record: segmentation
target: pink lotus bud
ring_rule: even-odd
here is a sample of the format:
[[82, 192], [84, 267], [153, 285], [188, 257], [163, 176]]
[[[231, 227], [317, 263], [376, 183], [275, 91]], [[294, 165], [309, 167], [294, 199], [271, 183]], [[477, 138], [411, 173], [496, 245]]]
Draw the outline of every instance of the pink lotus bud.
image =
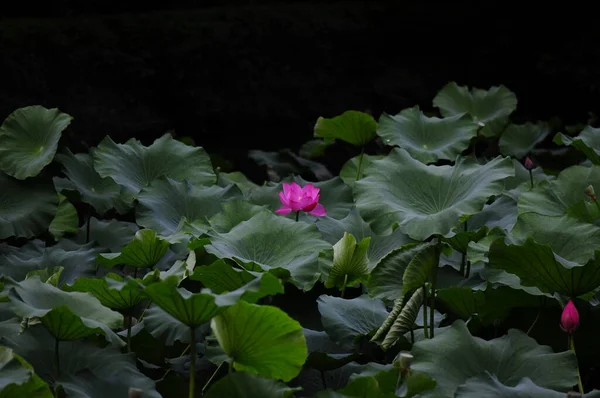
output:
[[534, 164], [530, 158], [528, 157], [527, 157], [524, 162], [524, 167], [529, 170], [531, 170], [535, 168]]
[[296, 183], [294, 182], [290, 184], [283, 182], [283, 192], [279, 192], [279, 197], [282, 204], [282, 207], [276, 210], [276, 214], [288, 214], [291, 212], [303, 211], [315, 216], [326, 216], [326, 211], [324, 206], [318, 203], [320, 198], [319, 193], [320, 189], [311, 184], [301, 187]]
[[579, 324], [579, 314], [573, 302], [570, 299], [569, 301], [563, 310], [561, 318], [561, 329], [567, 333], [571, 334], [575, 331]]

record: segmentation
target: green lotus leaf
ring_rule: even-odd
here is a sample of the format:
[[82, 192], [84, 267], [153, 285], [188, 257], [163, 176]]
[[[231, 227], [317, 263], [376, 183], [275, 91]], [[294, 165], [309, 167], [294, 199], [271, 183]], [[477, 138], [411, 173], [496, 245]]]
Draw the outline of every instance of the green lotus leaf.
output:
[[205, 246], [205, 250], [219, 258], [235, 259], [244, 263], [252, 271], [251, 262], [264, 271], [279, 269], [290, 274], [295, 284], [306, 290], [310, 289], [319, 278], [322, 272], [319, 266], [318, 258], [320, 252], [332, 248], [329, 244], [321, 239], [321, 235], [315, 225], [302, 222], [298, 222], [266, 212], [260, 212], [248, 220], [240, 223], [228, 232], [223, 234], [214, 232], [210, 234], [211, 244]]
[[240, 223], [248, 220], [260, 212], [269, 211], [263, 206], [254, 205], [246, 200], [236, 198], [226, 202], [222, 203], [222, 211], [216, 214], [212, 217], [209, 220], [210, 227], [215, 231], [221, 233], [225, 233], [230, 231], [234, 227]]
[[[517, 201], [509, 196], [501, 193], [491, 204], [486, 204], [481, 211], [469, 218], [466, 222], [470, 231], [479, 231], [474, 234], [474, 238], [479, 237], [479, 233], [487, 228], [490, 231], [496, 229], [504, 230], [507, 233], [511, 231], [517, 221], [518, 214], [517, 207]], [[470, 241], [468, 247], [474, 242]]]
[[349, 110], [338, 116], [331, 118], [327, 118], [319, 117], [314, 127], [314, 137], [329, 139], [336, 139], [341, 140], [356, 146], [363, 146], [376, 138], [377, 123], [371, 115], [359, 111]]
[[510, 124], [503, 132], [499, 140], [499, 149], [502, 154], [508, 156], [513, 156], [520, 159], [524, 157], [535, 148], [535, 146], [544, 140], [550, 132], [549, 124], [542, 122], [533, 123], [529, 122], [521, 125], [514, 124]]
[[22, 397], [41, 398], [53, 398], [53, 395], [48, 385], [36, 375], [31, 365], [18, 355], [11, 349], [0, 345], [0, 398]]
[[557, 133], [554, 138], [553, 142], [560, 145], [572, 146], [583, 152], [594, 165], [600, 165], [600, 128], [595, 128], [589, 125], [588, 125], [575, 137], [571, 137], [561, 133]]
[[323, 239], [333, 245], [341, 239], [346, 232], [351, 233], [358, 240], [362, 240], [367, 237], [371, 238], [367, 254], [369, 262], [369, 269], [372, 269], [381, 259], [394, 250], [409, 242], [410, 238], [397, 228], [392, 234], [386, 235], [380, 235], [373, 233], [369, 225], [360, 216], [357, 209], [353, 208], [347, 216], [339, 220], [327, 216], [321, 218], [315, 223], [323, 235]]
[[516, 290], [509, 287], [503, 286], [495, 288], [488, 286], [486, 290], [473, 290], [469, 287], [461, 287], [455, 286], [437, 290], [436, 302], [439, 301], [439, 307], [454, 315], [458, 318], [466, 321], [475, 314], [483, 325], [493, 325], [495, 321], [506, 319], [513, 308], [531, 307], [535, 308], [541, 306], [542, 300], [538, 297], [529, 294], [522, 290]]
[[124, 278], [117, 274], [113, 273], [109, 273], [103, 278], [78, 278], [73, 285], [64, 286], [63, 290], [71, 292], [86, 292], [90, 293], [99, 300], [102, 305], [114, 310], [125, 310], [133, 307], [142, 301], [144, 297], [139, 286], [134, 283], [128, 283]]
[[385, 159], [372, 162], [368, 169], [368, 176], [354, 184], [356, 204], [362, 217], [369, 223], [374, 232], [382, 234], [391, 233], [396, 222], [398, 228], [415, 240], [424, 240], [434, 234], [448, 235], [466, 217], [481, 211], [487, 201], [491, 196], [500, 194], [504, 187], [504, 179], [515, 174], [511, 159], [498, 157], [483, 165], [476, 164], [471, 158], [457, 158], [454, 166], [428, 166], [411, 157], [404, 149], [395, 148]]
[[428, 245], [425, 242], [420, 244], [406, 244], [397, 249], [392, 251], [379, 261], [377, 265], [371, 270], [367, 284], [368, 291], [370, 296], [376, 298], [390, 300], [395, 300], [401, 297], [408, 292], [403, 290], [403, 276], [406, 269], [416, 255]]
[[534, 286], [546, 293], [559, 293], [573, 297], [580, 296], [593, 290], [600, 286], [600, 257], [591, 260], [584, 266], [565, 259], [554, 253], [548, 245], [536, 243], [532, 238], [528, 238], [523, 245], [507, 245], [500, 239], [493, 242], [490, 247], [489, 256], [489, 267], [501, 269], [518, 276], [524, 286]]
[[228, 200], [241, 197], [241, 191], [234, 185], [223, 188], [218, 186], [200, 187], [193, 185], [190, 181], [179, 182], [168, 178], [155, 181], [152, 185], [142, 190], [139, 195], [139, 203], [136, 209], [136, 218], [137, 224], [156, 231], [164, 237], [176, 234], [180, 228], [183, 218], [192, 222], [197, 220], [207, 223], [208, 219], [222, 210], [221, 204]]
[[54, 188], [48, 181], [36, 178], [23, 181], [16, 180], [0, 171], [0, 224], [0, 239], [15, 237], [32, 238], [47, 230], [56, 214], [58, 206], [58, 197]]
[[481, 123], [485, 126], [481, 133], [486, 136], [494, 136], [499, 134], [504, 128], [500, 126], [505, 124], [509, 115], [516, 110], [518, 101], [515, 94], [502, 85], [492, 87], [488, 90], [484, 90], [476, 88], [469, 89], [467, 86], [458, 86], [456, 82], [450, 82], [442, 88], [435, 97], [433, 101], [433, 105], [440, 109], [441, 114], [446, 117], [450, 117], [456, 115], [468, 114], [475, 122]]
[[325, 156], [325, 152], [327, 148], [335, 143], [335, 139], [314, 139], [308, 141], [301, 145], [299, 152], [299, 156], [306, 159], [310, 159], [319, 158]]
[[143, 146], [139, 141], [132, 138], [124, 144], [116, 144], [108, 135], [93, 153], [95, 169], [101, 177], [109, 177], [125, 188], [135, 198], [143, 188], [150, 186], [152, 182], [162, 177], [166, 177], [178, 181], [188, 180], [192, 185], [212, 185], [216, 183], [216, 179], [210, 159], [203, 148], [188, 146], [174, 139], [168, 132], [148, 147]]
[[[124, 246], [131, 242], [134, 238], [135, 234], [139, 229], [137, 225], [133, 223], [120, 221], [114, 219], [110, 220], [100, 220], [92, 216], [89, 220], [89, 241], [94, 242], [99, 246], [111, 252], [120, 252]], [[85, 244], [87, 239], [88, 225], [87, 221], [78, 231], [75, 241], [80, 244]]]
[[248, 302], [254, 303], [264, 296], [284, 293], [283, 285], [279, 279], [270, 273], [252, 273], [248, 271], [234, 268], [221, 259], [212, 264], [207, 266], [200, 266], [195, 269], [194, 274], [190, 276], [190, 279], [199, 281], [207, 288], [218, 294], [222, 294], [226, 293], [239, 291], [241, 294], [240, 298]]
[[190, 343], [190, 328], [156, 305], [151, 305], [146, 311], [143, 319], [144, 327], [154, 338], [171, 347], [177, 341], [184, 343]]
[[476, 230], [470, 229], [459, 232], [455, 235], [449, 238], [444, 238], [443, 241], [450, 245], [452, 249], [457, 251], [463, 254], [466, 254], [468, 249], [469, 243], [473, 241], [476, 242], [485, 237], [489, 231], [486, 225]]
[[510, 329], [506, 335], [489, 341], [471, 335], [463, 321], [459, 319], [443, 333], [436, 334], [435, 339], [422, 340], [414, 344], [411, 352], [414, 357], [410, 370], [425, 373], [438, 383], [433, 390], [422, 392], [422, 397], [455, 397], [456, 390], [471, 378], [487, 372], [497, 378], [499, 382], [508, 387], [516, 387], [525, 376], [541, 387], [564, 392], [569, 391], [577, 382], [577, 361], [575, 355], [569, 351], [554, 353], [550, 347], [538, 345], [536, 341], [518, 329]]
[[440, 254], [437, 242], [428, 242], [418, 250], [405, 268], [402, 278], [402, 287], [404, 294], [417, 289], [425, 284], [431, 278], [439, 264]]
[[162, 281], [150, 285], [144, 288], [144, 292], [156, 305], [183, 324], [189, 327], [196, 327], [208, 321], [234, 304], [236, 300], [231, 298], [226, 295], [219, 297], [213, 293], [208, 289], [204, 289], [198, 293], [193, 293], [184, 288], [178, 288], [168, 281]]
[[324, 329], [333, 341], [339, 344], [343, 348], [348, 349], [352, 349], [357, 338], [368, 335], [378, 329], [381, 325], [387, 319], [388, 313], [383, 302], [378, 299], [373, 299], [365, 295], [352, 299], [346, 299], [325, 295], [321, 295], [317, 301], [318, 308], [321, 315], [321, 319]]
[[0, 332], [0, 341], [11, 348], [29, 362], [41, 378], [57, 387], [61, 386], [68, 397], [83, 398], [94, 397], [126, 397], [131, 386], [143, 390], [142, 398], [162, 398], [156, 390], [154, 381], [142, 374], [137, 368], [135, 358], [130, 354], [124, 354], [120, 352], [120, 348], [109, 346], [100, 349], [95, 343], [80, 341], [60, 341], [58, 352], [59, 373], [56, 366], [55, 340], [42, 325], [35, 325], [19, 335], [17, 323], [16, 333], [9, 335]]
[[[596, 205], [592, 202], [590, 203], [589, 199], [585, 193], [585, 189], [590, 185], [600, 188], [600, 166], [593, 166], [589, 167], [579, 166], [571, 166], [561, 171], [555, 180], [545, 182], [536, 186], [532, 189], [519, 195], [518, 202], [519, 215], [527, 213], [534, 213], [543, 215], [556, 217], [566, 215], [574, 217], [587, 222], [593, 222], [589, 215], [598, 210]], [[573, 210], [580, 208], [586, 202], [591, 209], [587, 212], [578, 213]]]
[[419, 107], [415, 106], [404, 110], [393, 116], [383, 113], [379, 121], [378, 135], [382, 137], [384, 142], [389, 145], [395, 145], [405, 149], [414, 158], [424, 163], [434, 163], [441, 159], [453, 160], [469, 147], [471, 139], [477, 135], [478, 125], [472, 121], [464, 118], [460, 115], [451, 116], [444, 118], [428, 117], [423, 114]]
[[[281, 207], [281, 203], [278, 194], [283, 191], [283, 182], [295, 182], [302, 187], [309, 183], [320, 189], [320, 198], [319, 202], [324, 206], [327, 212], [327, 216], [337, 219], [345, 218], [353, 207], [354, 201], [351, 188], [343, 182], [341, 178], [337, 177], [326, 181], [312, 182], [308, 182], [298, 176], [294, 176], [294, 178], [288, 178], [279, 183], [268, 183], [258, 188], [251, 191], [249, 195], [249, 201], [257, 205], [264, 206], [273, 211]], [[299, 220], [309, 222], [313, 222], [322, 218], [312, 216], [301, 211]], [[296, 214], [290, 213], [289, 218], [294, 218]]]
[[36, 276], [44, 283], [52, 284], [52, 286], [59, 287], [59, 279], [61, 275], [64, 270], [64, 267], [57, 266], [28, 272], [25, 278], [26, 279]]
[[326, 288], [336, 287], [343, 290], [346, 286], [353, 286], [361, 281], [368, 276], [368, 262], [367, 253], [371, 237], [363, 238], [359, 243], [352, 234], [345, 232], [344, 235], [333, 247], [334, 252], [333, 257], [333, 264], [325, 284]]
[[41, 322], [57, 340], [77, 340], [98, 333], [105, 335], [106, 340], [118, 345], [123, 345], [122, 341], [112, 330], [123, 326], [123, 316], [105, 307], [92, 295], [88, 293], [72, 292], [65, 292], [49, 284], [41, 282], [39, 277], [35, 276], [18, 283], [10, 290], [8, 295], [12, 310], [20, 317], [39, 318]]
[[10, 277], [18, 281], [25, 279], [26, 275], [32, 271], [58, 267], [62, 267], [63, 271], [59, 278], [59, 286], [65, 283], [71, 283], [79, 277], [95, 275], [96, 265], [95, 259], [98, 252], [98, 248], [93, 248], [91, 244], [83, 246], [73, 244], [72, 246], [65, 244], [71, 241], [63, 239], [57, 244], [53, 246], [45, 248], [41, 245], [39, 241], [34, 241], [21, 248], [16, 248], [10, 247], [10, 251], [5, 254], [0, 254], [0, 274]]
[[551, 248], [553, 252], [565, 259], [582, 265], [594, 258], [597, 249], [600, 244], [600, 227], [580, 221], [574, 218], [566, 216], [558, 217], [545, 216], [533, 213], [528, 213], [519, 216], [516, 224], [511, 233], [512, 238], [516, 241], [525, 242], [528, 238], [532, 238], [538, 243], [547, 245]]
[[64, 195], [58, 194], [59, 198], [58, 206], [56, 214], [49, 226], [49, 231], [56, 240], [60, 239], [66, 234], [73, 234], [77, 232], [79, 221], [77, 211]]
[[299, 374], [307, 357], [307, 347], [301, 325], [277, 307], [251, 304], [244, 301], [239, 302], [211, 320], [211, 326], [220, 346], [227, 355], [233, 366], [237, 370], [287, 382]]
[[[347, 161], [342, 167], [340, 171], [339, 176], [343, 181], [346, 185], [352, 185], [356, 180], [358, 167], [360, 162], [360, 155], [352, 158]], [[366, 177], [365, 171], [373, 160], [379, 160], [385, 157], [382, 155], [371, 155], [363, 154], [363, 158], [362, 160], [360, 178]]]
[[[399, 377], [399, 368], [392, 368], [388, 370], [384, 370], [372, 375], [368, 374], [364, 375], [360, 374], [356, 374], [352, 375], [346, 387], [336, 392], [339, 394], [343, 394], [342, 397], [362, 397], [385, 398], [393, 398], [397, 397], [395, 392]], [[320, 395], [317, 397], [321, 397], [325, 395]]]
[[97, 258], [98, 263], [110, 268], [122, 264], [134, 267], [145, 268], [152, 268], [158, 263], [165, 254], [170, 246], [169, 242], [157, 236], [157, 232], [149, 229], [143, 229], [136, 232], [134, 239], [122, 249], [121, 253], [106, 253], [100, 254]]
[[322, 331], [317, 331], [303, 328], [303, 332], [305, 337], [309, 354], [305, 366], [322, 371], [329, 371], [337, 369], [357, 359], [358, 355], [343, 349], [337, 344], [330, 339], [326, 332]]
[[128, 199], [121, 195], [121, 187], [110, 177], [102, 178], [94, 168], [94, 161], [92, 156], [84, 153], [74, 154], [67, 149], [66, 153], [56, 155], [56, 160], [61, 163], [63, 167], [63, 171], [68, 178], [64, 178], [54, 177], [54, 183], [58, 191], [75, 191], [79, 192], [82, 202], [89, 204], [95, 209], [98, 214], [103, 215], [114, 207], [121, 214], [127, 213], [132, 208], [132, 198]]
[[279, 381], [273, 380], [258, 376], [245, 372], [237, 372], [225, 376], [214, 384], [205, 395], [206, 398], [220, 398], [224, 397], [233, 398], [282, 398], [293, 397], [295, 391], [301, 391], [301, 388], [292, 388]]
[[257, 188], [259, 186], [251, 181], [242, 173], [238, 171], [227, 173], [219, 172], [218, 175], [217, 185], [224, 187], [234, 184], [239, 188], [241, 192], [245, 195], [253, 189]]
[[[487, 372], [485, 375], [475, 376], [469, 379], [457, 389], [456, 396], [467, 398], [478, 398], [487, 396], [491, 397], [506, 398], [565, 398], [565, 393], [551, 390], [544, 388], [538, 386], [534, 383], [528, 377], [524, 377], [520, 382], [513, 387], [506, 386], [499, 381], [498, 378]], [[587, 394], [582, 396], [587, 398]]]
[[31, 106], [18, 109], [9, 115], [0, 127], [0, 169], [12, 177], [21, 180], [38, 175], [54, 158], [63, 130], [69, 125], [72, 119], [70, 115], [61, 112], [57, 109], [47, 109], [41, 106]]

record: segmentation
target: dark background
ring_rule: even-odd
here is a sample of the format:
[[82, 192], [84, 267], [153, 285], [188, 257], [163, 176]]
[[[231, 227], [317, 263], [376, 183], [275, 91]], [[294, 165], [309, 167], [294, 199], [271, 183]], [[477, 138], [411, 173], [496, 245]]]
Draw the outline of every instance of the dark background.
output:
[[19, 107], [36, 104], [59, 108], [75, 117], [64, 138], [75, 152], [97, 144], [107, 134], [120, 143], [134, 136], [147, 145], [167, 131], [192, 138], [212, 154], [220, 154], [234, 163], [235, 168], [250, 175], [256, 164], [246, 156], [249, 149], [274, 150], [285, 147], [295, 150], [312, 136], [314, 123], [319, 116], [332, 117], [350, 109], [371, 112], [377, 119], [383, 110], [391, 114], [416, 104], [429, 111], [434, 95], [449, 81], [485, 89], [502, 83], [517, 94], [519, 102], [514, 120], [546, 120], [557, 116], [565, 123], [587, 123], [589, 112], [597, 110], [600, 96], [600, 36], [593, 10], [581, 8], [571, 10], [546, 4], [528, 10], [493, 1], [478, 5], [453, 2], [439, 3], [392, 1], [168, 1], [59, 1], [39, 3], [21, 2], [3, 10], [0, 19], [0, 114], [2, 119]]

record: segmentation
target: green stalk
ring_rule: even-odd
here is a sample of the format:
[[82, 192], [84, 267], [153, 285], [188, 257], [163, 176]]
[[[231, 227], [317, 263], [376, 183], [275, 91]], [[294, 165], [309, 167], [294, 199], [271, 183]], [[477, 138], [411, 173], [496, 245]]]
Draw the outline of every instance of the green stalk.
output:
[[423, 326], [424, 336], [425, 338], [429, 338], [429, 331], [427, 321], [427, 307], [428, 309], [427, 302], [427, 289], [426, 285], [424, 285], [423, 292]]
[[[462, 253], [461, 264], [460, 268], [460, 272], [463, 276], [465, 273], [466, 257], [466, 253]], [[467, 221], [465, 221], [464, 224], [464, 231], [466, 232], [468, 227], [467, 226]]]
[[202, 395], [204, 395], [204, 392], [210, 383], [218, 372], [225, 361], [224, 361], [220, 363], [217, 368], [213, 373], [202, 389]]
[[344, 296], [345, 289], [347, 284], [348, 274], [345, 274], [344, 279], [343, 285], [342, 286], [341, 293], [340, 297], [343, 298]]
[[[583, 395], [584, 391], [580, 373], [579, 368], [577, 365], [578, 384], [579, 393]], [[570, 333], [568, 337], [569, 342], [569, 346], [572, 351], [575, 355], [576, 359], [577, 358], [576, 349], [575, 351], [574, 339], [573, 337]]]
[[299, 219], [299, 215], [300, 211], [297, 211], [296, 214], [295, 220], [297, 223]]
[[190, 327], [190, 333], [191, 337], [190, 346], [190, 354], [191, 358], [190, 367], [189, 392], [189, 398], [194, 398], [195, 394], [194, 395], [195, 385], [195, 367], [196, 355], [195, 332], [195, 327]]
[[529, 170], [530, 180], [531, 187], [533, 190], [534, 184], [532, 170]]
[[[434, 320], [435, 312], [435, 306], [436, 286], [437, 276], [439, 265], [440, 258], [442, 253], [442, 241], [439, 237], [437, 244], [437, 261], [433, 271], [431, 283], [431, 288], [430, 307], [431, 305], [430, 314], [430, 326], [431, 330], [430, 337], [434, 339], [434, 334], [435, 324]], [[425, 306], [427, 304], [425, 301]]]
[[364, 147], [365, 146], [361, 147], [361, 152], [359, 156], [359, 161], [357, 169], [356, 177], [356, 181], [360, 180], [361, 174], [361, 170], [363, 161], [364, 151]]

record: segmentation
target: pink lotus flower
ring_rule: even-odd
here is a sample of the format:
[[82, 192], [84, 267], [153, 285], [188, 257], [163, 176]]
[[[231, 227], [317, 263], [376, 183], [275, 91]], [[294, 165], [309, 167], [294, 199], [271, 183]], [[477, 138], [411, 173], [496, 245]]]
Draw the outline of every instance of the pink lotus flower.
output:
[[535, 168], [534, 164], [530, 158], [528, 157], [527, 157], [524, 162], [524, 166], [527, 170], [531, 170]]
[[280, 200], [283, 206], [275, 211], [278, 214], [288, 214], [293, 211], [295, 212], [302, 211], [307, 212], [314, 216], [326, 216], [326, 211], [324, 206], [318, 203], [320, 198], [319, 193], [320, 189], [315, 187], [311, 184], [301, 187], [296, 183], [294, 182], [290, 184], [283, 182], [283, 192], [279, 193]]
[[572, 334], [579, 325], [579, 314], [573, 302], [570, 299], [569, 301], [563, 310], [561, 318], [561, 329], [567, 333]]

